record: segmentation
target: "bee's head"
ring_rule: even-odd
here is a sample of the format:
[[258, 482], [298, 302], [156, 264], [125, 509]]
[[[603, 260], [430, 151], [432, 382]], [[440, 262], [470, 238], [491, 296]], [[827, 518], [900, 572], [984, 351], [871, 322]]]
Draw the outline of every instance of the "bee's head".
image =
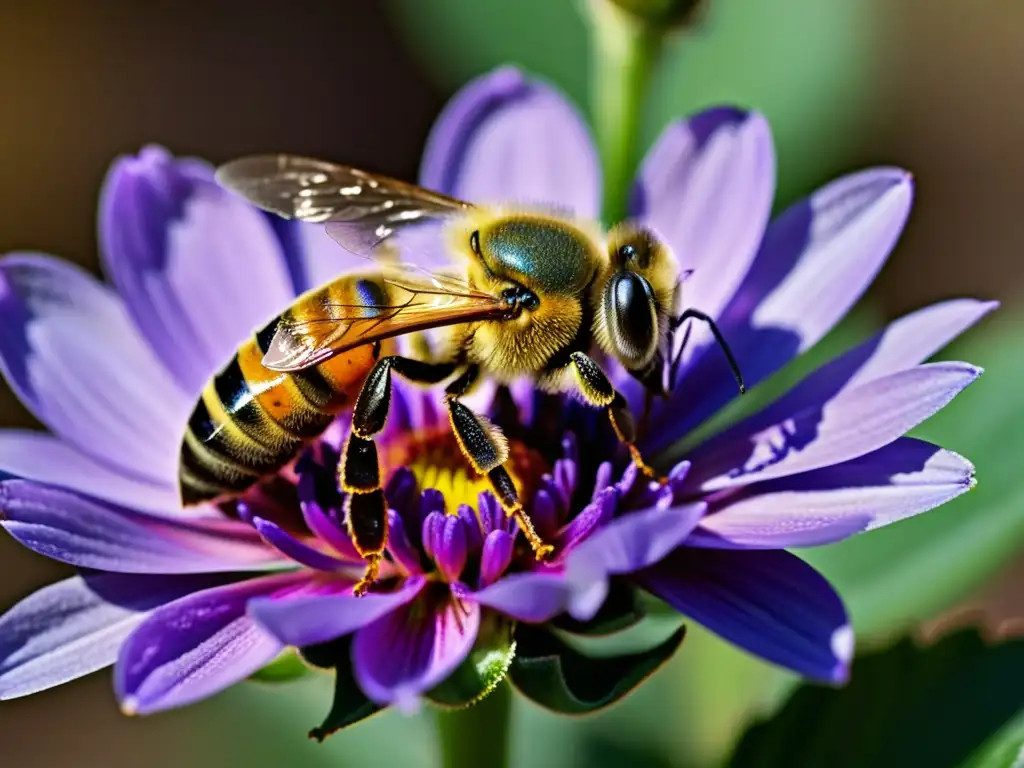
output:
[[660, 342], [667, 330], [668, 319], [675, 305], [678, 282], [678, 266], [670, 250], [650, 231], [629, 223], [622, 223], [613, 228], [608, 237], [609, 261], [606, 272], [598, 281], [593, 299], [595, 314], [596, 337], [603, 348], [630, 371], [640, 371], [650, 366], [657, 356]]

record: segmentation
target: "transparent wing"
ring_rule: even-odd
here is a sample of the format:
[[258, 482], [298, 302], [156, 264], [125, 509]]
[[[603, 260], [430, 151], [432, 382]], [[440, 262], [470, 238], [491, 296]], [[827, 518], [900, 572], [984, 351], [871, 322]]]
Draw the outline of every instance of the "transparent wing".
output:
[[425, 329], [486, 319], [500, 319], [510, 315], [510, 306], [505, 299], [470, 289], [456, 279], [441, 275], [406, 274], [397, 272], [377, 277], [386, 289], [381, 295], [387, 298], [352, 302], [326, 302], [299, 316], [295, 310], [283, 313], [262, 364], [269, 369], [288, 372], [311, 367], [354, 347]]
[[455, 216], [471, 208], [470, 204], [402, 181], [350, 167], [293, 155], [275, 154], [246, 157], [228, 162], [217, 170], [216, 179], [222, 185], [241, 195], [258, 207], [286, 218], [295, 218], [312, 223], [325, 223], [328, 234], [350, 252], [366, 256], [398, 230], [428, 221]]

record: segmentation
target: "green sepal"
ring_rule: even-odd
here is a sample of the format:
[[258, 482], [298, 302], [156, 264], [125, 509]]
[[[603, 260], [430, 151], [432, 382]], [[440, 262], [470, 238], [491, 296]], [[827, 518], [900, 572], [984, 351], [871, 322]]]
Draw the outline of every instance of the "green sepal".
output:
[[546, 630], [521, 625], [517, 633], [518, 651], [510, 670], [510, 678], [519, 691], [539, 705], [562, 714], [585, 714], [599, 710], [621, 699], [639, 685], [673, 655], [683, 641], [686, 627], [681, 627], [666, 641], [646, 651], [616, 657], [592, 658], [579, 653]]
[[262, 683], [274, 684], [290, 682], [304, 677], [313, 672], [303, 661], [293, 648], [286, 648], [271, 662], [250, 676], [249, 680]]
[[330, 735], [365, 719], [379, 712], [383, 708], [368, 699], [359, 687], [354, 676], [351, 658], [352, 637], [350, 636], [329, 643], [302, 649], [303, 656], [312, 663], [310, 655], [322, 662], [329, 658], [334, 661], [335, 677], [335, 689], [331, 708], [321, 725], [309, 731], [309, 738], [321, 742]]
[[623, 580], [612, 579], [607, 597], [596, 615], [587, 622], [580, 622], [564, 614], [555, 618], [551, 623], [555, 628], [572, 634], [593, 637], [602, 637], [617, 633], [633, 627], [645, 618], [647, 614], [638, 590]]
[[504, 681], [516, 654], [516, 643], [513, 638], [513, 624], [494, 614], [485, 613], [474, 647], [460, 666], [443, 682], [425, 694], [428, 699], [441, 707], [455, 709], [467, 707], [477, 703]]

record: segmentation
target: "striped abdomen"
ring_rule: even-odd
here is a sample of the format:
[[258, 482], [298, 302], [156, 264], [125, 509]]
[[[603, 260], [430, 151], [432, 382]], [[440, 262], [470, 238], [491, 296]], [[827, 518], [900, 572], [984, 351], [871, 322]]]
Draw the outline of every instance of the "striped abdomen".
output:
[[312, 292], [245, 342], [232, 361], [207, 384], [188, 422], [179, 459], [179, 488], [184, 505], [241, 494], [262, 478], [279, 471], [295, 458], [307, 442], [323, 433], [338, 412], [351, 405], [374, 361], [373, 346], [366, 345], [347, 351], [309, 369], [288, 373], [269, 370], [260, 364], [279, 322], [314, 315], [323, 301], [337, 300], [339, 294], [358, 289], [354, 278], [341, 278], [328, 286]]

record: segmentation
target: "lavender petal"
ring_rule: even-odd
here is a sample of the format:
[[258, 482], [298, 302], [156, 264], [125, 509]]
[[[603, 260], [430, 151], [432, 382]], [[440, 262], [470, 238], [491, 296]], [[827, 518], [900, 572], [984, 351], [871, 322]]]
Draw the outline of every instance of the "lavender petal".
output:
[[[213, 372], [217, 371], [253, 330], [289, 303], [295, 294], [282, 249], [268, 220], [257, 210], [213, 181], [212, 169], [194, 160], [177, 161], [163, 148], [149, 146], [136, 157], [123, 157], [114, 164], [105, 182], [100, 205], [100, 239], [106, 267], [136, 323], [186, 393], [196, 396]], [[239, 269], [239, 254], [244, 254], [244, 269]]]
[[177, 489], [170, 483], [156, 483], [116, 469], [99, 461], [80, 449], [52, 435], [37, 431], [0, 429], [0, 473], [57, 486], [114, 503], [162, 514], [180, 514], [177, 509], [180, 503]]
[[22, 480], [0, 481], [0, 525], [25, 546], [51, 558], [81, 567], [114, 572], [172, 574], [179, 573], [224, 572], [275, 567], [286, 561], [257, 538], [253, 530], [242, 523], [225, 521], [214, 524], [198, 520], [171, 520], [85, 498], [72, 492]]
[[167, 377], [165, 369], [135, 328], [119, 297], [84, 271], [60, 260], [37, 254], [12, 254], [0, 262], [0, 371], [25, 405], [50, 431], [113, 471], [172, 490], [176, 478], [181, 426], [185, 423], [192, 405], [186, 394]]
[[[818, 341], [851, 307], [875, 277], [898, 238], [911, 208], [912, 180], [905, 171], [882, 167], [844, 177], [822, 188], [805, 201], [795, 204], [769, 225], [762, 245], [746, 278], [718, 319], [720, 328], [740, 364], [748, 387], [758, 383]], [[645, 450], [661, 450], [737, 395], [733, 375], [719, 350], [709, 343], [695, 353], [674, 394], [654, 410], [650, 424], [657, 425], [645, 441]]]
[[934, 508], [971, 489], [974, 484], [974, 467], [963, 457], [920, 440], [905, 437], [859, 458], [829, 467], [758, 484], [726, 497], [723, 501], [712, 504], [711, 511], [687, 542], [689, 547], [776, 549], [814, 546], [835, 542], [859, 532], [880, 527]]
[[[717, 319], [748, 273], [767, 226], [775, 190], [775, 163], [770, 129], [762, 115], [719, 106], [667, 127], [647, 155], [632, 193], [631, 215], [652, 227], [670, 244], [683, 270], [693, 270], [684, 287], [687, 303]], [[683, 360], [688, 361], [693, 352], [711, 342], [710, 332], [704, 325], [694, 326]]]
[[945, 406], [981, 374], [981, 369], [965, 363], [950, 362], [926, 364], [885, 376], [841, 393], [820, 407], [810, 407], [792, 414], [768, 428], [749, 434], [730, 434], [728, 439], [713, 439], [690, 454], [694, 467], [686, 482], [688, 487], [710, 492], [813, 470], [853, 459], [887, 445]]
[[152, 576], [101, 573], [75, 577], [44, 587], [18, 603], [0, 617], [0, 700], [26, 696], [73, 680], [113, 664], [123, 640], [155, 609], [194, 591], [206, 588], [224, 580], [223, 576]]
[[484, 542], [480, 562], [480, 587], [486, 587], [497, 581], [504, 573], [511, 562], [515, 540], [513, 536], [505, 531], [496, 530], [489, 533]]
[[424, 154], [419, 181], [425, 186], [470, 202], [534, 202], [563, 204], [581, 217], [596, 218], [600, 207], [600, 169], [593, 144], [580, 114], [560, 93], [549, 86], [527, 79], [514, 68], [504, 67], [470, 82], [449, 103], [431, 131]]

